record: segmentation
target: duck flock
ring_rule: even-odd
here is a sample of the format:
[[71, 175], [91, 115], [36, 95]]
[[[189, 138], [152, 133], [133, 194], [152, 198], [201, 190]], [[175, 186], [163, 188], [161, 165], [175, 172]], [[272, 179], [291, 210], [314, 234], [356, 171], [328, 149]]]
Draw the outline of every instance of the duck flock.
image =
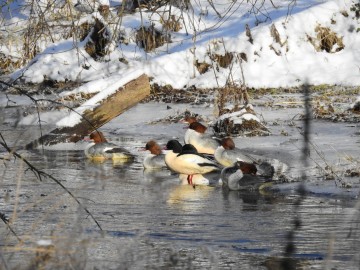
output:
[[[270, 159], [260, 156], [247, 153], [235, 146], [234, 142], [231, 138], [227, 137], [220, 140], [206, 133], [207, 128], [193, 117], [186, 116], [183, 120], [189, 125], [184, 137], [184, 142], [183, 146], [178, 140], [169, 140], [165, 147], [161, 147], [156, 141], [151, 140], [146, 143], [145, 148], [149, 153], [143, 160], [143, 165], [146, 170], [155, 170], [167, 168], [178, 174], [181, 181], [194, 187], [197, 185], [209, 185], [213, 184], [213, 174], [217, 175], [216, 183], [220, 183], [230, 190], [260, 189], [272, 183], [273, 179], [287, 170], [287, 165], [275, 159]], [[108, 142], [101, 131], [93, 131], [87, 140], [91, 141], [85, 149], [85, 154], [87, 158], [95, 160], [113, 159], [114, 160], [127, 160], [135, 158], [130, 152], [113, 143]]]

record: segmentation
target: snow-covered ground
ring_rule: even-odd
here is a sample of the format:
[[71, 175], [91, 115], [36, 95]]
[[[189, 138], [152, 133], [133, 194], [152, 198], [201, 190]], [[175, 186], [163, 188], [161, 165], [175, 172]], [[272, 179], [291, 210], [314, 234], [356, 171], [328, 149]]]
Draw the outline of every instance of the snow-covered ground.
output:
[[[166, 85], [179, 89], [195, 86], [199, 88], [223, 87], [230, 78], [231, 83], [253, 87], [287, 87], [300, 85], [304, 83], [355, 86], [360, 85], [360, 31], [359, 5], [355, 1], [345, 0], [322, 1], [318, 0], [304, 1], [255, 1], [255, 3], [245, 3], [238, 1], [214, 1], [213, 8], [207, 0], [191, 1], [191, 8], [183, 10], [173, 6], [164, 6], [154, 12], [144, 9], [120, 17], [115, 13], [121, 2], [111, 2], [111, 19], [105, 20], [98, 11], [90, 14], [81, 13], [73, 23], [77, 27], [87, 21], [91, 26], [97, 18], [105, 24], [109, 34], [114, 37], [120, 32], [123, 42], [111, 42], [108, 48], [111, 53], [95, 61], [85, 50], [90, 34], [81, 42], [71, 37], [65, 39], [58, 30], [50, 39], [39, 39], [36, 44], [40, 52], [26, 65], [10, 75], [13, 80], [19, 78], [26, 83], [40, 83], [46, 80], [57, 82], [66, 82], [73, 81], [81, 83], [80, 87], [59, 94], [60, 98], [81, 93], [99, 93], [77, 109], [78, 114], [90, 108], [115, 91], [122, 85], [144, 73], [152, 78], [151, 83]], [[30, 5], [25, 1], [16, 0], [2, 8], [3, 20], [0, 25], [4, 38], [0, 40], [0, 55], [10, 56], [14, 59], [23, 57], [23, 40], [19, 34], [28, 24]], [[162, 30], [161, 19], [169, 17], [169, 11], [179, 19], [182, 28], [177, 32], [169, 32], [172, 41], [150, 52], [146, 52], [136, 44], [136, 32], [142, 25], [147, 26], [154, 23], [155, 29]], [[80, 116], [74, 112], [57, 123], [60, 126], [77, 124]], [[217, 59], [226, 53], [231, 54], [232, 59], [225, 68]], [[63, 0], [56, 0], [54, 9], [64, 13], [65, 6]], [[62, 17], [55, 19], [48, 16], [50, 26], [56, 23], [70, 23]], [[36, 121], [37, 116], [21, 120], [21, 124], [30, 124]], [[208, 71], [200, 73], [195, 64], [208, 65]], [[46, 8], [48, 0], [38, 1], [40, 8]], [[49, 119], [55, 114], [50, 112]]]
[[[182, 28], [177, 32], [170, 32], [172, 42], [147, 53], [135, 43], [135, 30], [154, 23], [156, 29], [162, 30], [161, 17], [168, 16], [169, 6], [162, 7], [155, 12], [149, 12], [144, 9], [133, 14], [126, 14], [120, 21], [113, 8], [113, 18], [107, 26], [114, 36], [116, 25], [127, 43], [113, 43], [110, 47], [111, 53], [100, 61], [96, 61], [87, 54], [84, 47], [89, 37], [81, 42], [72, 38], [65, 39], [57, 36], [55, 43], [37, 42], [41, 52], [25, 66], [12, 74], [13, 78], [21, 77], [25, 82], [40, 83], [45, 79], [60, 82], [65, 81], [92, 82], [87, 89], [83, 87], [81, 91], [102, 91], [107, 84], [104, 80], [112, 81], [112, 77], [119, 78], [132, 71], [143, 72], [154, 78], [152, 82], [162, 85], [168, 84], [178, 89], [191, 86], [206, 88], [224, 86], [230, 77], [235, 84], [245, 84], [250, 87], [286, 87], [300, 85], [306, 82], [317, 85], [322, 84], [354, 86], [360, 84], [360, 34], [360, 18], [356, 18], [356, 10], [360, 8], [354, 0], [268, 1], [214, 1], [213, 9], [206, 0], [191, 1], [192, 7], [182, 12], [179, 8], [171, 7], [171, 14], [179, 18]], [[11, 5], [1, 8], [5, 19], [0, 25], [2, 31], [14, 31], [26, 26], [29, 10], [20, 7], [24, 2], [15, 0]], [[20, 41], [14, 43], [14, 34], [9, 34], [0, 43], [0, 53], [21, 57], [23, 48]], [[233, 60], [227, 68], [222, 68], [214, 59], [215, 55], [223, 55], [227, 52], [233, 53]], [[98, 11], [91, 14], [83, 14], [73, 25], [78, 25], [84, 22], [93, 22], [95, 18], [103, 20]], [[201, 75], [194, 65], [195, 62], [210, 64], [209, 70]], [[326, 49], [321, 46], [321, 40], [328, 36], [338, 40]], [[249, 25], [252, 41], [246, 33], [245, 24]], [[122, 2], [111, 2], [111, 8], [117, 6]], [[62, 1], [58, 0], [59, 13]], [[127, 64], [118, 60], [126, 58]], [[241, 52], [243, 60], [237, 57]], [[46, 4], [47, 0], [38, 2]]]

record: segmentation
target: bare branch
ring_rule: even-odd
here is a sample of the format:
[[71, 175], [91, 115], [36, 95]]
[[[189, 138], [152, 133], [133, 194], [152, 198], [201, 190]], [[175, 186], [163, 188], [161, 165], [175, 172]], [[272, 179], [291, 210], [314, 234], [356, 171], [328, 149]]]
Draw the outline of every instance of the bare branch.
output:
[[4, 140], [2, 135], [0, 132], [0, 136], [4, 142], [0, 142], [0, 146], [1, 145], [12, 155], [16, 158], [18, 158], [24, 162], [28, 167], [29, 170], [32, 171], [39, 180], [42, 181], [42, 177], [48, 178], [55, 182], [57, 184], [71, 196], [85, 211], [93, 220], [101, 231], [102, 229], [99, 223], [93, 215], [79, 200], [69, 189], [62, 184], [60, 180], [59, 180], [53, 176], [43, 171], [38, 169], [34, 166], [26, 159], [8, 146]]

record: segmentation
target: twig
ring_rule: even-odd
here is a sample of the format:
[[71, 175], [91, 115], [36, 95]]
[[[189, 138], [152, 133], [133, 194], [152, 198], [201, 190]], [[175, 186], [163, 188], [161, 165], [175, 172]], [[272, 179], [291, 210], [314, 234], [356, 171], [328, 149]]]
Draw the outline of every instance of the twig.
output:
[[216, 9], [214, 4], [212, 0], [209, 0], [207, 1], [215, 12], [219, 18], [222, 18], [222, 16]]
[[[50, 179], [60, 186], [63, 189], [80, 205], [93, 220], [101, 231], [102, 229], [100, 225], [96, 219], [92, 214], [79, 200], [76, 196], [57, 179], [53, 176], [43, 171], [38, 169], [34, 166], [27, 160], [15, 151], [10, 148], [5, 142], [0, 142], [0, 146], [1, 145], [10, 153], [16, 158], [18, 158], [22, 160], [36, 176], [41, 182], [44, 176]], [[0, 132], [0, 136], [3, 138], [1, 134]]]
[[4, 223], [7, 227], [17, 239], [19, 242], [23, 242], [21, 238], [20, 238], [9, 224], [9, 220], [6, 218], [5, 214], [1, 213], [0, 214], [0, 218]]
[[82, 118], [92, 127], [97, 131], [97, 129], [92, 123], [92, 122], [85, 117], [74, 109], [69, 106], [57, 101], [52, 100], [48, 99], [42, 98], [37, 99], [33, 97], [24, 90], [18, 87], [13, 86], [13, 85], [8, 83], [1, 80], [0, 79], [0, 83], [1, 83], [16, 90], [21, 94], [27, 96], [31, 101], [35, 103], [36, 108], [39, 121], [40, 130], [41, 134], [40, 134], [42, 138], [42, 128], [41, 123], [40, 112], [38, 107], [38, 103], [43, 102], [48, 102], [56, 105], [60, 105], [68, 109], [78, 115]]
[[[315, 152], [321, 159], [326, 165], [330, 170], [332, 174], [334, 174], [336, 177], [335, 181], [335, 185], [338, 186], [337, 181], [339, 182], [342, 187], [345, 184], [342, 178], [333, 170], [331, 165], [326, 161], [324, 154], [321, 153], [312, 141], [309, 140], [309, 144]], [[326, 172], [326, 170], [315, 160], [311, 157], [310, 153], [309, 151], [308, 158], [309, 158], [321, 169], [322, 169], [325, 174]], [[298, 130], [300, 131], [299, 127]]]

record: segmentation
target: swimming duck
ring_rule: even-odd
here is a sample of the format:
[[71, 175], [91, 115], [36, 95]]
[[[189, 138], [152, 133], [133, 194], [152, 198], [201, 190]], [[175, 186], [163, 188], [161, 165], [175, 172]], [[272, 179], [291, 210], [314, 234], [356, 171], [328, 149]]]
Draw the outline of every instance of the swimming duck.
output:
[[255, 159], [250, 156], [245, 154], [239, 149], [235, 147], [235, 143], [230, 137], [222, 139], [221, 144], [216, 149], [214, 153], [214, 156], [217, 162], [221, 164], [226, 167], [233, 165], [236, 161], [243, 161], [249, 163], [253, 163]]
[[238, 148], [235, 147], [234, 141], [230, 138], [225, 138], [221, 141], [221, 145], [215, 150], [214, 156], [216, 161], [222, 165], [226, 167], [233, 165], [236, 161], [242, 161], [246, 163], [252, 163], [256, 167], [258, 175], [260, 175], [270, 179], [273, 177], [275, 170], [272, 164], [268, 161], [251, 155], [246, 153]]
[[115, 144], [107, 142], [107, 141], [104, 135], [101, 131], [95, 131], [90, 134], [89, 139], [92, 142], [88, 144], [84, 151], [87, 158], [95, 160], [103, 160], [107, 159], [120, 160], [129, 160], [134, 158], [132, 154], [131, 154], [125, 149], [120, 147]]
[[189, 125], [194, 122], [198, 122], [197, 118], [195, 117], [197, 116], [191, 116], [190, 114], [186, 114], [184, 118], [183, 120], [182, 118], [182, 122], [187, 123]]
[[217, 163], [209, 159], [198, 153], [195, 147], [190, 144], [186, 144], [183, 146], [176, 140], [171, 140], [167, 143], [166, 147], [169, 151], [165, 156], [165, 162], [168, 167], [175, 172], [182, 174], [188, 175], [187, 179], [189, 184], [193, 185], [192, 179], [194, 174], [203, 174], [220, 169]]
[[198, 122], [191, 122], [188, 129], [185, 134], [184, 140], [186, 144], [191, 144], [195, 147], [199, 154], [200, 153], [211, 154], [213, 155], [220, 144], [220, 142], [208, 134], [205, 134], [207, 128], [202, 124]]
[[253, 190], [260, 189], [265, 186], [266, 183], [272, 183], [268, 179], [257, 175], [257, 169], [255, 165], [251, 163], [247, 163], [242, 161], [237, 161], [232, 166], [222, 169], [221, 174], [221, 178], [224, 187], [225, 185], [230, 190]]
[[153, 140], [151, 140], [146, 143], [145, 149], [149, 151], [150, 151], [149, 155], [145, 157], [144, 162], [143, 160], [143, 165], [145, 169], [155, 169], [166, 168], [167, 166], [165, 162], [165, 154], [162, 153], [162, 149], [161, 148], [157, 142]]

